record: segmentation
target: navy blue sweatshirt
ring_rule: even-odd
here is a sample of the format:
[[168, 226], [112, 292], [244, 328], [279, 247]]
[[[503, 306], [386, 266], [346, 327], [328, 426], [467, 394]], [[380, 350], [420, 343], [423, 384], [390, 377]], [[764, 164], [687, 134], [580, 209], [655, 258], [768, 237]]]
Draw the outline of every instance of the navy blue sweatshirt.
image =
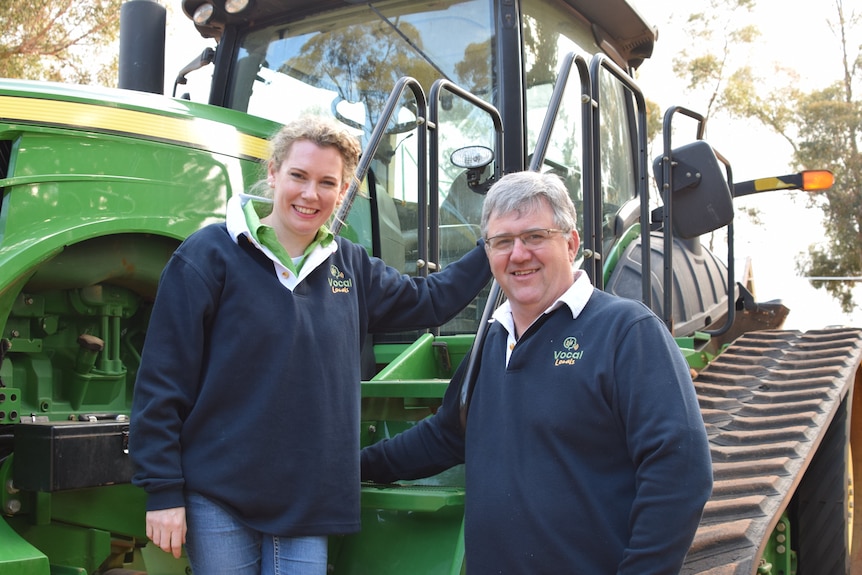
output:
[[223, 224], [215, 224], [194, 233], [176, 251], [164, 270], [152, 313], [135, 388], [130, 433], [130, 453], [136, 467], [133, 483], [147, 490], [149, 510], [184, 506], [183, 490], [196, 491], [218, 502], [249, 526], [264, 533], [283, 536], [349, 533], [359, 529], [360, 350], [367, 332], [421, 328], [444, 323], [464, 307], [491, 278], [483, 247], [427, 278], [411, 278], [369, 256], [362, 247], [337, 237], [338, 249], [291, 291], [280, 285], [271, 261], [242, 235], [235, 243]]
[[663, 323], [642, 304], [595, 291], [577, 318], [565, 304], [537, 320], [518, 341], [506, 366], [507, 331], [497, 322], [490, 326], [469, 411], [465, 438], [459, 423], [459, 394], [464, 364], [459, 369], [437, 414], [394, 438], [366, 447], [362, 453], [362, 479], [382, 482], [423, 477], [465, 460], [466, 466], [465, 544], [468, 573], [631, 575], [676, 575], [692, 541], [713, 481], [706, 433], [687, 365]]

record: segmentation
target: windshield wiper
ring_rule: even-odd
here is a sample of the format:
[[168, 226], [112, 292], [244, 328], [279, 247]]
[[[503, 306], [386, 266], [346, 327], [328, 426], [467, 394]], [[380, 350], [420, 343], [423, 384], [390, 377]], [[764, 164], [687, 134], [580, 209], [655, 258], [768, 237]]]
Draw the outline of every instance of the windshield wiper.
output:
[[417, 45], [405, 34], [401, 31], [399, 27], [380, 12], [376, 7], [369, 3], [368, 6], [375, 14], [378, 18], [392, 28], [417, 54], [440, 74], [444, 78], [451, 81], [447, 74]]

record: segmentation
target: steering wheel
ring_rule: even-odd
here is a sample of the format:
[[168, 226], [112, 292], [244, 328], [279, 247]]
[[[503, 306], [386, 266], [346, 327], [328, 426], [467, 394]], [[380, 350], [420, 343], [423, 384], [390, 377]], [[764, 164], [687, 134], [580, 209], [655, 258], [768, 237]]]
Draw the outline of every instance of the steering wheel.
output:
[[[570, 168], [569, 168], [558, 162], [548, 158], [547, 159], [547, 155], [543, 160], [542, 164], [549, 166], [556, 174], [565, 179], [569, 176]], [[531, 153], [527, 155], [526, 161], [526, 165], [531, 166], [534, 155], [535, 154]]]
[[[342, 102], [350, 102], [338, 94], [333, 99], [331, 103], [331, 111], [336, 120], [350, 127], [361, 131], [365, 131], [366, 127], [358, 122], [347, 117], [338, 110], [338, 105]], [[415, 129], [418, 124], [417, 120], [410, 121], [399, 123], [387, 128], [385, 132], [388, 135], [409, 132]]]

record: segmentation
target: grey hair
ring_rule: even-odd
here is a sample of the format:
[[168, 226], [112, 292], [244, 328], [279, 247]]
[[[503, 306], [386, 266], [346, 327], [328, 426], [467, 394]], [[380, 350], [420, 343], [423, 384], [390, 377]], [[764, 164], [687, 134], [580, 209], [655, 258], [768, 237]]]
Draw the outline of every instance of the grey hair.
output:
[[565, 232], [574, 231], [576, 226], [576, 209], [562, 180], [555, 174], [526, 171], [507, 174], [491, 186], [483, 203], [481, 222], [481, 235], [487, 237], [488, 220], [493, 216], [516, 212], [519, 216], [534, 213], [549, 205], [552, 211], [555, 227]]

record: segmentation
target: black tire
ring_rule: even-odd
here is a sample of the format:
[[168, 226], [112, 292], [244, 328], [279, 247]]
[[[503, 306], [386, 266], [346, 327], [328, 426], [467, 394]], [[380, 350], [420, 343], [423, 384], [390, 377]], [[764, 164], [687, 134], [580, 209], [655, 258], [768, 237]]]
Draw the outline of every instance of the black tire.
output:
[[795, 517], [792, 522], [792, 530], [796, 543], [791, 542], [791, 546], [797, 550], [797, 575], [837, 575], [850, 573], [849, 524], [848, 520], [849, 492], [848, 486], [849, 472], [849, 454], [850, 420], [848, 416], [848, 400], [844, 398], [823, 440], [801, 482], [795, 496]]

